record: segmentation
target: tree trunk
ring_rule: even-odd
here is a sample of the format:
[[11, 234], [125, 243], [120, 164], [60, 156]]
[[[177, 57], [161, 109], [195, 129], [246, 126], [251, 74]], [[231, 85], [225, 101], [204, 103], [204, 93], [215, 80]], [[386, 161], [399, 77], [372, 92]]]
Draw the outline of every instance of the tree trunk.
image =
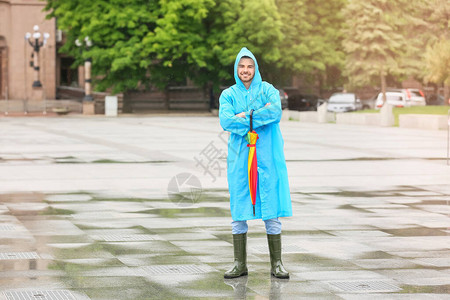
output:
[[209, 81], [204, 85], [203, 89], [204, 95], [204, 99], [209, 101], [209, 110], [211, 111], [215, 109], [216, 109], [215, 101], [213, 93], [213, 83], [210, 81]]
[[444, 85], [444, 100], [445, 104], [443, 105], [450, 105], [450, 86], [446, 85]]
[[382, 100], [383, 98], [383, 106], [386, 102], [386, 77], [383, 70], [382, 70], [380, 74], [381, 84], [381, 91], [383, 95]]
[[170, 108], [170, 99], [169, 88], [167, 85], [164, 90], [164, 108], [167, 110], [171, 109]]
[[315, 75], [317, 76], [317, 81], [318, 89], [317, 89], [319, 97], [321, 97], [322, 93], [323, 82], [322, 78], [323, 79], [321, 75], [319, 74]]

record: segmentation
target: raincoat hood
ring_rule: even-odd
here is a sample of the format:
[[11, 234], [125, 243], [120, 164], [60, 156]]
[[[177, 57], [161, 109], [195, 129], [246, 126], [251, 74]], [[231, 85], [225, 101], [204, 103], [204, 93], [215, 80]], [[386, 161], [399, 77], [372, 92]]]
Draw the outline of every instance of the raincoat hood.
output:
[[240, 88], [242, 88], [246, 89], [244, 85], [240, 79], [238, 75], [238, 65], [240, 60], [243, 56], [247, 56], [253, 59], [253, 60], [255, 64], [255, 74], [250, 86], [251, 88], [257, 86], [262, 82], [262, 78], [260, 74], [258, 64], [256, 59], [252, 52], [245, 47], [243, 47], [238, 54], [235, 61], [234, 70], [234, 75], [236, 83]]

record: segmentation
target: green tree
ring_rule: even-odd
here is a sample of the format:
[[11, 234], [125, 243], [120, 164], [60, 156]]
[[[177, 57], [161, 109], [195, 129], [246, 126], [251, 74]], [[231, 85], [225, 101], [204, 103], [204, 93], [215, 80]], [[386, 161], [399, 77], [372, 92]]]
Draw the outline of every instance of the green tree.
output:
[[425, 80], [440, 84], [444, 84], [444, 94], [445, 104], [449, 105], [448, 101], [449, 97], [450, 75], [450, 40], [444, 39], [438, 41], [427, 47], [425, 54], [425, 60], [428, 74]]
[[[46, 8], [49, 13], [48, 18], [57, 17], [59, 28], [67, 32], [67, 42], [60, 50], [77, 58], [77, 64], [85, 58], [93, 58], [93, 74], [97, 76], [97, 89], [102, 90], [111, 87], [115, 93], [150, 85], [163, 89], [172, 84], [190, 78], [199, 86], [217, 87], [224, 80], [232, 78], [232, 64], [237, 53], [241, 47], [247, 46], [258, 56], [263, 67], [279, 59], [280, 55], [277, 44], [281, 41], [281, 22], [274, 0], [250, 0], [243, 2], [236, 0], [161, 0], [157, 1], [129, 0], [98, 1], [76, 0], [59, 1], [55, 0], [48, 0]], [[75, 39], [82, 39], [88, 35], [95, 45], [91, 49], [80, 54], [74, 43]]]
[[[228, 14], [232, 13], [232, 17], [224, 31], [217, 34], [223, 39], [222, 60], [225, 65], [232, 64], [238, 52], [242, 47], [246, 47], [254, 53], [258, 60], [263, 77], [271, 80], [274, 76], [273, 74], [274, 66], [281, 56], [280, 49], [280, 45], [283, 39], [281, 18], [274, 0], [249, 0], [245, 1], [234, 1], [233, 7], [228, 10]], [[224, 13], [218, 10], [217, 14]]]
[[426, 15], [429, 37], [427, 44], [426, 50], [423, 54], [424, 60], [424, 77], [425, 81], [433, 82], [440, 85], [444, 84], [444, 95], [445, 103], [449, 105], [448, 99], [450, 98], [450, 1], [432, 0], [427, 2], [426, 9], [423, 10]]
[[[345, 56], [342, 46], [342, 27], [344, 23], [343, 16], [341, 12], [346, 4], [345, 0], [330, 1], [310, 0], [297, 1], [287, 0], [277, 0], [276, 2], [283, 21], [282, 31], [285, 37], [280, 46], [281, 58], [278, 66], [282, 69], [283, 73], [290, 77], [298, 74], [310, 82], [319, 82], [320, 88], [329, 85], [340, 84], [334, 79], [341, 76], [339, 70], [342, 69]], [[338, 72], [337, 76], [333, 75]]]
[[346, 19], [346, 25], [344, 43], [344, 47], [347, 53], [345, 68], [345, 73], [349, 78], [349, 85], [352, 87], [372, 84], [379, 80], [385, 100], [386, 82], [386, 77], [389, 75], [396, 77], [403, 75], [403, 71], [400, 65], [400, 61], [405, 54], [405, 50], [407, 46], [407, 42], [402, 32], [402, 26], [404, 23], [404, 18], [402, 15], [402, 7], [408, 1], [370, 0], [350, 0], [344, 12]]

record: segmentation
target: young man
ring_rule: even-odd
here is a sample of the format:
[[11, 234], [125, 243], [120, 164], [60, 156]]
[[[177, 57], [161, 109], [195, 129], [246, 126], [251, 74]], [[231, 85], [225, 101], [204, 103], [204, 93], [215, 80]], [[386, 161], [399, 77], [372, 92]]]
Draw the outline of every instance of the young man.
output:
[[[284, 143], [279, 126], [279, 122], [281, 118], [281, 107], [279, 91], [270, 84], [262, 81], [257, 62], [254, 56], [245, 46], [237, 55], [234, 67], [234, 75], [236, 84], [223, 91], [220, 97], [220, 104], [219, 113], [220, 123], [224, 130], [231, 132], [228, 142], [227, 173], [230, 196], [230, 204], [232, 219], [232, 228], [234, 251], [234, 266], [224, 274], [224, 278], [234, 278], [248, 274], [247, 266], [246, 245], [248, 227], [246, 221], [253, 219], [262, 219], [265, 223], [270, 253], [271, 267], [271, 274], [278, 278], [289, 278], [289, 273], [285, 270], [281, 260], [281, 223], [277, 218], [292, 216], [292, 211], [287, 172], [283, 149]], [[250, 113], [253, 118], [253, 130], [258, 134], [259, 138], [256, 143], [258, 181], [254, 214], [249, 190], [248, 169], [248, 157], [249, 149], [246, 137], [250, 129]]]

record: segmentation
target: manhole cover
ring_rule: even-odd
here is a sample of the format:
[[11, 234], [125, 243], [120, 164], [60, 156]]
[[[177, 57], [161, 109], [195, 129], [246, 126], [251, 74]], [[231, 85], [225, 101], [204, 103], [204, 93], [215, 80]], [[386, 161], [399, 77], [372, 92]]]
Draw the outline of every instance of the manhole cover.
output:
[[0, 253], [0, 260], [8, 260], [27, 259], [37, 259], [41, 258], [39, 256], [36, 252], [9, 252], [7, 253]]
[[[286, 244], [282, 246], [282, 253], [302, 253], [307, 252], [306, 250], [296, 245], [290, 244]], [[255, 246], [251, 248], [261, 253], [269, 253], [269, 249], [267, 245], [263, 245], [259, 246]]]
[[70, 291], [64, 290], [60, 290], [58, 291], [18, 291], [4, 292], [7, 300], [76, 300], [74, 296], [72, 295]]
[[14, 225], [10, 224], [4, 224], [0, 225], [0, 231], [15, 231], [16, 229], [16, 227]]
[[148, 274], [154, 275], [171, 274], [201, 274], [209, 272], [209, 269], [205, 267], [196, 265], [156, 265], [154, 266], [141, 267]]
[[328, 284], [342, 291], [347, 292], [392, 292], [402, 290], [399, 287], [389, 283], [381, 281], [342, 281], [338, 282], [329, 282]]
[[93, 239], [101, 241], [112, 242], [117, 242], [138, 241], [150, 241], [155, 240], [155, 236], [146, 234], [136, 234], [132, 235], [100, 235], [92, 236]]

